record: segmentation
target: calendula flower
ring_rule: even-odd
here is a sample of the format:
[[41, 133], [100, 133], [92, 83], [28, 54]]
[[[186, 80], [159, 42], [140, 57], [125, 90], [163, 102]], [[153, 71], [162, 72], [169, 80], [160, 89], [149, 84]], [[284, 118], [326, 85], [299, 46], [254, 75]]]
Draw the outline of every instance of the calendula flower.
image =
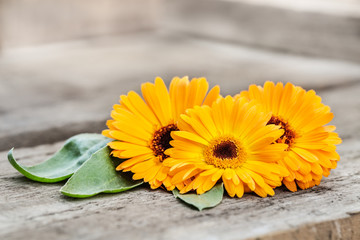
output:
[[336, 150], [336, 144], [340, 144], [341, 140], [335, 132], [334, 134], [335, 126], [326, 126], [333, 118], [330, 107], [323, 104], [320, 97], [313, 90], [307, 91], [288, 82], [285, 86], [281, 83], [265, 82], [264, 87], [251, 85], [248, 90], [240, 93], [237, 97], [244, 97], [250, 100], [257, 100], [262, 106], [264, 111], [273, 115], [267, 124], [275, 124], [281, 127], [285, 132], [277, 141], [288, 145], [285, 156], [277, 162], [288, 169], [290, 175], [284, 178], [283, 182], [290, 191], [297, 191], [297, 185], [302, 189], [306, 189], [319, 184], [323, 176], [327, 177], [330, 173], [330, 169], [336, 168], [337, 162], [340, 158]]
[[109, 143], [108, 145], [112, 150], [111, 154], [116, 157], [123, 159], [127, 159], [118, 166], [115, 170], [130, 171], [134, 173], [133, 179], [137, 180], [142, 179], [150, 184], [151, 188], [155, 189], [159, 187], [163, 184], [169, 191], [175, 187], [170, 183], [168, 175], [169, 167], [164, 166], [163, 162], [168, 156], [164, 151], [170, 147], [169, 143], [172, 139], [170, 133], [178, 128], [177, 124], [180, 114], [184, 113], [186, 109], [199, 105], [209, 105], [218, 98], [220, 89], [217, 85], [207, 93], [209, 86], [205, 78], [192, 79], [190, 83], [187, 77], [181, 78], [175, 77], [170, 84], [170, 91], [169, 93], [162, 79], [158, 77], [155, 81], [155, 84], [149, 83], [142, 84], [141, 88], [144, 101], [136, 92], [131, 91], [126, 95], [120, 96], [120, 104], [114, 105], [111, 114], [112, 120], [108, 120], [107, 125], [109, 129], [103, 131], [103, 135], [116, 140]]
[[267, 125], [272, 115], [259, 112], [259, 107], [253, 102], [248, 103], [246, 99], [242, 98], [236, 101], [230, 96], [217, 100], [211, 107], [207, 106], [197, 107], [187, 110], [186, 114], [181, 115], [178, 125], [179, 130], [171, 133], [173, 139], [170, 143], [173, 147], [164, 152], [171, 157], [164, 161], [164, 164], [170, 167], [171, 182], [183, 193], [196, 189], [197, 194], [201, 194], [209, 190], [218, 182], [222, 181], [228, 194], [232, 197], [242, 197], [245, 191], [253, 191], [260, 196], [274, 195], [273, 188], [281, 185], [281, 177], [288, 175], [287, 170], [276, 163], [277, 159], [281, 157], [287, 147], [286, 143], [272, 144], [285, 132], [277, 125]]

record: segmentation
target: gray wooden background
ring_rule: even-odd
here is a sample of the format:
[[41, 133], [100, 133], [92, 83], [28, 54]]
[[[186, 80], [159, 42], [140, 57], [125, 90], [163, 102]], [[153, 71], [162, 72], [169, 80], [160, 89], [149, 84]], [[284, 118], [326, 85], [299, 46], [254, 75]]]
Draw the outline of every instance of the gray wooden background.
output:
[[[103, 1], [89, 0], [64, 1], [46, 0], [0, 0], [0, 235], [0, 239], [250, 239], [360, 239], [360, 25], [360, 2], [356, 0], [308, 0], [291, 3], [279, 0], [206, 0], [191, 1], [187, 0], [107, 0]], [[6, 154], [11, 147], [15, 147], [15, 156], [24, 164], [30, 165], [41, 162], [55, 152], [66, 138], [81, 132], [99, 132], [104, 128], [113, 104], [117, 102], [119, 95], [131, 90], [139, 91], [141, 83], [162, 76], [167, 83], [176, 75], [205, 76], [212, 85], [219, 84], [224, 95], [238, 93], [252, 83], [262, 84], [266, 80], [292, 82], [308, 89], [315, 89], [326, 104], [330, 105], [335, 115], [333, 122], [344, 142], [338, 147], [341, 158], [338, 167], [317, 187], [292, 194], [283, 188], [277, 189], [274, 197], [263, 199], [250, 194], [240, 199], [225, 198], [218, 207], [200, 212], [190, 209], [163, 190], [150, 191], [146, 186], [120, 194], [105, 194], [82, 200], [68, 198], [61, 195], [59, 189], [64, 184], [42, 184], [33, 182], [23, 177], [7, 163]]]

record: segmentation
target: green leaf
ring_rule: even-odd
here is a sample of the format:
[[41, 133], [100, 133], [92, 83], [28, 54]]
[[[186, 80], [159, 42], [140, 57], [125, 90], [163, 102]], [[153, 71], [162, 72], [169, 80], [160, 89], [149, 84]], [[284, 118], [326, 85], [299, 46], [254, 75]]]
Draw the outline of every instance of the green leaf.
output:
[[200, 211], [206, 208], [209, 208], [214, 207], [220, 203], [222, 201], [224, 192], [223, 183], [220, 183], [215, 185], [212, 189], [205, 193], [200, 195], [198, 195], [195, 193], [180, 194], [178, 190], [176, 189], [172, 190], [175, 197], [180, 199], [186, 203], [191, 205], [195, 207]]
[[106, 145], [110, 141], [110, 139], [99, 134], [81, 134], [74, 136], [67, 140], [62, 148], [50, 158], [46, 161], [40, 164], [29, 167], [24, 166], [18, 163], [13, 156], [13, 149], [10, 150], [8, 154], [8, 159], [12, 166], [29, 179], [36, 181], [49, 183], [58, 182], [68, 178], [95, 152]]
[[64, 195], [77, 198], [84, 198], [93, 196], [100, 193], [115, 193], [125, 191], [133, 188], [143, 183], [142, 181], [135, 181], [131, 179], [131, 175], [123, 172], [116, 172], [114, 164], [110, 155], [110, 151], [108, 147], [104, 147], [92, 155], [90, 159], [83, 164], [68, 181], [60, 190]]

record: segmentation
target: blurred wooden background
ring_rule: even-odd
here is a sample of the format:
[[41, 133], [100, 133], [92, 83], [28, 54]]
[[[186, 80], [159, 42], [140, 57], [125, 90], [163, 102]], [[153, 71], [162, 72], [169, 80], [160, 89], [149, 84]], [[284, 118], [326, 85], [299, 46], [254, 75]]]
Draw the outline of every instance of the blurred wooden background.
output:
[[60, 1], [56, 0], [0, 0], [0, 10], [1, 28], [0, 33], [1, 45], [3, 49], [26, 47], [56, 42], [67, 41], [107, 35], [115, 35], [140, 31], [153, 30], [156, 26], [156, 21], [159, 17], [159, 0], [105, 0], [101, 1], [95, 0], [64, 0]]
[[0, 44], [3, 49], [34, 46], [43, 44], [104, 36], [115, 36], [142, 31], [172, 31], [188, 35], [244, 44], [251, 46], [271, 49], [277, 51], [284, 51], [299, 54], [309, 54], [314, 56], [335, 58], [360, 62], [359, 34], [360, 0], [307, 0], [290, 2], [282, 0], [204, 0], [190, 1], [166, 0], [106, 0], [102, 1], [94, 0], [59, 1], [55, 0], [0, 0], [0, 19], [1, 23], [0, 34]]

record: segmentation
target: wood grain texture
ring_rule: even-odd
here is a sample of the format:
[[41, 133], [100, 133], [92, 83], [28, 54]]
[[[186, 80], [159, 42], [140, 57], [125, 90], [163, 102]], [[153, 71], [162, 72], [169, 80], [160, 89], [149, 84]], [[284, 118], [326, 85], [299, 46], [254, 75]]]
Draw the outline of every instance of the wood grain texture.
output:
[[0, 37], [3, 50], [10, 48], [24, 47], [48, 43], [100, 36], [121, 34], [138, 31], [147, 31], [155, 29], [157, 24], [159, 4], [158, 0], [103, 0], [100, 2], [96, 0], [64, 0], [60, 1], [52, 0], [0, 0], [0, 17], [2, 21], [0, 33]]
[[[63, 183], [51, 184], [43, 184], [30, 181], [15, 171], [5, 159], [6, 152], [1, 152], [0, 172], [0, 239], [76, 239], [80, 238], [93, 239], [191, 239], [295, 239], [358, 239], [360, 235], [358, 228], [360, 209], [360, 138], [345, 141], [338, 149], [342, 158], [338, 166], [329, 177], [324, 179], [320, 186], [308, 190], [292, 193], [282, 188], [276, 189], [276, 196], [263, 199], [248, 193], [241, 199], [225, 197], [222, 203], [215, 208], [199, 212], [184, 205], [167, 192], [160, 190], [151, 191], [145, 186], [131, 191], [118, 194], [105, 194], [87, 199], [73, 199], [60, 195], [59, 190]], [[54, 145], [44, 145], [33, 148], [24, 148], [14, 151], [24, 164], [33, 164], [40, 161], [60, 147], [59, 143]]]
[[359, 34], [360, 24], [360, 3], [356, 1], [324, 1], [320, 0], [293, 2], [278, 0], [200, 0], [196, 1], [186, 0], [181, 1], [171, 0], [165, 2], [166, 9], [164, 13], [167, 17], [167, 21], [160, 22], [168, 29], [186, 34], [206, 38], [210, 38], [225, 41], [298, 54], [339, 59], [360, 62]]

